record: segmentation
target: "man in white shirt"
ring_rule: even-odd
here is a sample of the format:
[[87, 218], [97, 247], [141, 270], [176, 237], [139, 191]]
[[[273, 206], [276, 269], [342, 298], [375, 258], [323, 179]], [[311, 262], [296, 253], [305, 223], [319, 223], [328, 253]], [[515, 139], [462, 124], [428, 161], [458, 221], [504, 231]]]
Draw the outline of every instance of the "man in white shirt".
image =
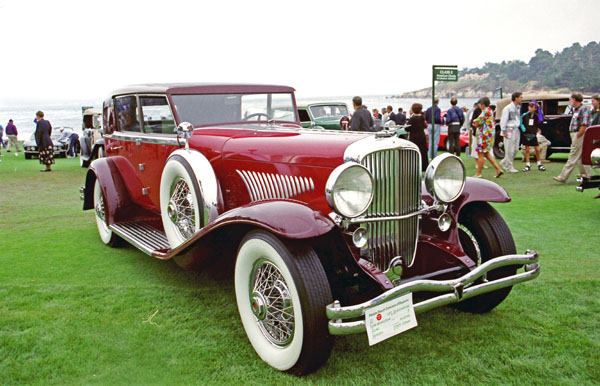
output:
[[521, 92], [514, 92], [511, 97], [512, 103], [507, 106], [503, 109], [500, 124], [504, 142], [505, 158], [499, 163], [507, 172], [517, 173], [518, 171], [514, 166], [514, 159], [519, 148], [520, 140], [520, 131], [521, 103], [523, 98]]

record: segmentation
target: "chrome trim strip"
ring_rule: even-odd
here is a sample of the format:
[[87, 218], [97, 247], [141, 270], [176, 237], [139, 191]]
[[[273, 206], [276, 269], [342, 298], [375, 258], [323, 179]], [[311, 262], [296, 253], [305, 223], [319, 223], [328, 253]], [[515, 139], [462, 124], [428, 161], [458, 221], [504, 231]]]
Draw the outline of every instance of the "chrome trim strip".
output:
[[165, 134], [172, 137], [165, 137], [148, 134], [140, 132], [114, 132], [111, 134], [105, 134], [104, 137], [110, 139], [123, 141], [130, 142], [136, 142], [139, 140], [143, 143], [158, 144], [174, 146], [179, 146], [179, 143], [175, 135]]
[[[326, 313], [329, 320], [329, 332], [333, 335], [342, 335], [366, 332], [365, 320], [345, 322], [342, 319], [361, 318], [370, 307], [381, 304], [405, 294], [423, 291], [432, 292], [451, 292], [422, 301], [414, 305], [414, 313], [421, 313], [447, 304], [454, 303], [476, 296], [537, 278], [540, 272], [540, 266], [538, 262], [538, 253], [534, 251], [528, 251], [522, 255], [515, 254], [497, 257], [485, 263], [459, 278], [451, 280], [417, 280], [400, 285], [370, 300], [360, 304], [343, 307], [336, 301], [326, 307]], [[499, 279], [469, 286], [490, 271], [507, 265], [525, 265], [524, 272]]]

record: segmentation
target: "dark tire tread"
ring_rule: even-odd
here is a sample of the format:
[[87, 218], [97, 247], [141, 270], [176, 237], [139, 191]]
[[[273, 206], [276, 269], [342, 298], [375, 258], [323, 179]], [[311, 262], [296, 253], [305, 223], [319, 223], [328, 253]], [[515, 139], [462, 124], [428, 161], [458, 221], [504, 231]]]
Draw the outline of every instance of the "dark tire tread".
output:
[[[517, 253], [512, 235], [507, 225], [500, 215], [492, 206], [485, 202], [474, 202], [462, 209], [459, 218], [459, 222], [471, 231], [477, 240], [480, 247], [483, 262], [499, 256]], [[463, 311], [474, 313], [485, 313], [490, 311], [501, 303], [508, 295], [513, 287], [507, 287], [502, 289], [491, 292], [468, 299], [452, 305], [453, 307]], [[488, 279], [492, 280], [515, 274], [517, 267], [513, 266], [498, 268], [488, 273]]]

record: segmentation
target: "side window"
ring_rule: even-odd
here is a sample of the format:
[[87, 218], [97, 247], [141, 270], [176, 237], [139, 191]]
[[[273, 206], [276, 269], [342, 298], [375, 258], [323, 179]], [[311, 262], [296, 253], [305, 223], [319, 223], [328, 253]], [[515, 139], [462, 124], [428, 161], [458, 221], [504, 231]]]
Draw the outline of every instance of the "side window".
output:
[[139, 132], [140, 130], [139, 117], [137, 105], [137, 101], [135, 96], [124, 96], [115, 98], [115, 105], [117, 117], [117, 129], [120, 131], [132, 131]]
[[148, 133], [156, 133], [175, 134], [175, 128], [174, 119], [166, 98], [167, 97], [154, 97], [144, 96], [139, 98], [142, 109], [143, 121], [143, 132]]
[[298, 109], [298, 111], [300, 122], [310, 122], [310, 118], [307, 110], [303, 109]]

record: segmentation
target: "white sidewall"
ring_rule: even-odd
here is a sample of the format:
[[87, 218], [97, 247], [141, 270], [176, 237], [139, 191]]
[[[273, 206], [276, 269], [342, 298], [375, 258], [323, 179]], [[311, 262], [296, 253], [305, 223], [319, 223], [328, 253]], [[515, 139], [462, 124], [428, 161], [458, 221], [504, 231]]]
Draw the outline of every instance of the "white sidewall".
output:
[[[303, 343], [303, 317], [299, 295], [292, 276], [284, 261], [276, 250], [266, 241], [254, 238], [245, 242], [240, 249], [237, 258], [235, 269], [235, 290], [238, 309], [243, 326], [250, 341], [257, 354], [269, 365], [281, 371], [288, 370], [296, 364], [300, 356]], [[289, 289], [293, 303], [295, 331], [292, 341], [289, 345], [283, 348], [278, 347], [269, 342], [263, 334], [251, 309], [250, 300], [250, 277], [255, 262], [260, 259], [265, 259], [276, 265], [282, 274]]]
[[197, 232], [200, 228], [201, 223], [200, 212], [200, 205], [198, 197], [198, 193], [195, 188], [191, 177], [181, 162], [175, 159], [169, 159], [166, 164], [162, 174], [160, 186], [160, 203], [162, 223], [168, 240], [172, 248], [175, 248], [186, 241], [168, 215], [167, 209], [171, 195], [171, 188], [174, 181], [183, 178], [187, 184], [193, 197], [195, 212], [195, 227], [194, 231]]
[[[96, 210], [96, 205], [102, 194], [98, 178], [97, 177], [94, 186], [94, 213], [97, 225], [98, 230], [100, 237], [104, 244], [109, 244], [111, 240], [112, 236], [112, 230], [110, 230], [105, 222], [97, 215]], [[106, 208], [105, 210], [105, 218], [106, 216]], [[104, 206], [106, 203], [104, 201]]]

